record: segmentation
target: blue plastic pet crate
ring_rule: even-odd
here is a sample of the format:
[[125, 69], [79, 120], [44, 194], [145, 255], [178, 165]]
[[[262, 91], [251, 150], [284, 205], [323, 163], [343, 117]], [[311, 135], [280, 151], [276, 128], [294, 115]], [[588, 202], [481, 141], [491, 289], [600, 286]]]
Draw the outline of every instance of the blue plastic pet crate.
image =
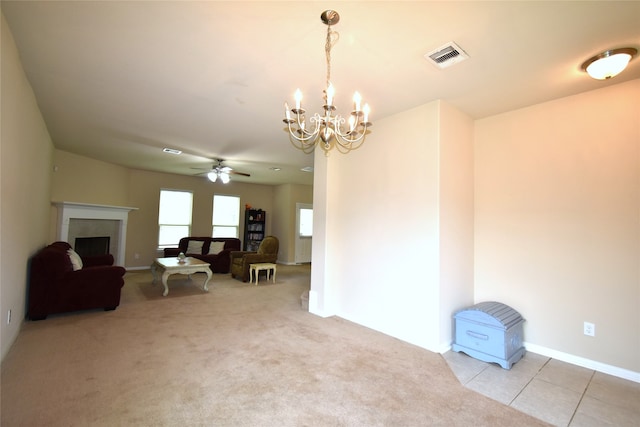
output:
[[490, 301], [480, 303], [455, 313], [455, 339], [452, 349], [457, 352], [463, 352], [482, 361], [498, 363], [505, 369], [511, 369], [511, 366], [523, 357], [526, 351], [523, 345], [523, 327], [524, 319], [516, 310], [502, 303]]

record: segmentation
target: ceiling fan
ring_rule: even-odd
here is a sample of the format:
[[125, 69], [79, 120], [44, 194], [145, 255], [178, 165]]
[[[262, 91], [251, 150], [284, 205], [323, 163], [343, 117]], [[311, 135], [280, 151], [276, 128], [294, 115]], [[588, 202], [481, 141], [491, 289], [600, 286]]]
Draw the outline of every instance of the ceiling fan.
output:
[[241, 172], [235, 171], [230, 167], [223, 165], [224, 159], [215, 159], [216, 163], [215, 162], [210, 171], [206, 173], [207, 177], [210, 181], [215, 182], [219, 179], [225, 184], [230, 181], [230, 175], [232, 174], [250, 177], [250, 174]]

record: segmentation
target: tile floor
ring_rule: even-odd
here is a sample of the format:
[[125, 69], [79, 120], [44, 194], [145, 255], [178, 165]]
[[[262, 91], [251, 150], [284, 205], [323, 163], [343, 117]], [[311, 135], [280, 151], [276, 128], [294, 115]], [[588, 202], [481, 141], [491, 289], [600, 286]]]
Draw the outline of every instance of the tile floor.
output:
[[508, 371], [496, 364], [483, 362], [461, 353], [450, 351], [443, 355], [455, 375], [467, 387], [555, 426], [569, 427], [640, 427], [640, 384], [529, 352]]

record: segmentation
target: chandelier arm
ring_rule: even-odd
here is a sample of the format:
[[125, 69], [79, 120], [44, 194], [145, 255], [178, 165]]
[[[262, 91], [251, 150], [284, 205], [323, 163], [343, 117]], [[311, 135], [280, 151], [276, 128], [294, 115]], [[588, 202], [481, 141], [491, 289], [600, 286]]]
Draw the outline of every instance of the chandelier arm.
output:
[[336, 139], [340, 145], [345, 146], [350, 146], [354, 144], [354, 143], [358, 143], [362, 141], [364, 137], [364, 134], [357, 134], [359, 135], [353, 137], [353, 138], [342, 136], [344, 135], [335, 135]]
[[341, 136], [335, 136], [336, 144], [336, 148], [342, 148], [345, 150], [338, 150], [342, 152], [346, 153], [352, 150], [359, 148], [362, 144], [364, 140], [364, 134], [360, 134], [357, 138], [353, 139], [345, 139]]
[[[317, 136], [317, 131], [313, 133], [312, 133], [300, 128], [298, 129], [293, 129], [290, 122], [289, 124], [288, 122], [288, 128], [290, 136], [301, 142], [306, 142], [315, 139]], [[295, 134], [299, 133], [304, 136], [298, 136]]]
[[[304, 124], [304, 116], [300, 114], [296, 114], [296, 121], [292, 120], [285, 120], [288, 126], [290, 136], [303, 143], [314, 144], [319, 135], [321, 127], [324, 121], [323, 118], [316, 114], [309, 119], [310, 124], [315, 124], [312, 131], [307, 130]], [[293, 123], [297, 123], [298, 129], [294, 129], [292, 126]]]
[[336, 117], [331, 117], [330, 124], [335, 135], [342, 135], [341, 128], [342, 122], [343, 124], [345, 120], [339, 115], [334, 116]]
[[320, 134], [322, 126], [324, 122], [323, 118], [317, 113], [309, 118], [309, 123], [313, 126], [313, 130], [308, 130], [305, 128], [302, 129], [303, 133], [308, 136], [308, 139], [316, 140]]
[[362, 137], [356, 129], [355, 124], [352, 130], [350, 126], [346, 132], [342, 130], [342, 126], [346, 124], [346, 119], [340, 116], [336, 116], [335, 120], [333, 125], [336, 138], [341, 138], [341, 145], [343, 145], [343, 142], [348, 143], [357, 141], [361, 139]]
[[[354, 126], [353, 130], [349, 130], [346, 134], [339, 130], [341, 129], [336, 129], [335, 133], [335, 137], [337, 142], [339, 146], [349, 150], [358, 148], [362, 143], [366, 135], [366, 131], [369, 124], [365, 122], [361, 122], [362, 129], [362, 133], [358, 131], [356, 126]], [[341, 119], [343, 123], [345, 119]]]

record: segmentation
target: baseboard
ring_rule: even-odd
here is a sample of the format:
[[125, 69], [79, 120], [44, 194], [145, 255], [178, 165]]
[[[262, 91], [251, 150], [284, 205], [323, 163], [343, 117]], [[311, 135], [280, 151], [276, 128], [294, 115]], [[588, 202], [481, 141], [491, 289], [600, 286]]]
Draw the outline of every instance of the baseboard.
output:
[[577, 356], [533, 344], [525, 342], [524, 345], [527, 351], [545, 356], [579, 366], [628, 380], [638, 383], [640, 383], [640, 372], [636, 372], [622, 368], [606, 364]]
[[449, 344], [442, 344], [439, 346], [439, 350], [436, 353], [443, 354], [451, 350], [452, 350], [452, 343], [447, 343]]
[[[570, 354], [551, 349], [534, 344], [524, 342], [523, 344], [526, 350], [530, 352], [575, 365], [590, 369], [634, 382], [640, 383], [640, 373], [595, 361]], [[443, 344], [439, 353], [442, 354], [452, 350], [452, 344]]]
[[149, 266], [141, 266], [137, 267], [125, 267], [125, 270], [130, 271], [147, 270], [151, 269], [150, 268]]
[[316, 291], [309, 290], [309, 313], [325, 318], [330, 317], [334, 315], [334, 313], [329, 313], [324, 310], [320, 310], [318, 307], [318, 295]]

